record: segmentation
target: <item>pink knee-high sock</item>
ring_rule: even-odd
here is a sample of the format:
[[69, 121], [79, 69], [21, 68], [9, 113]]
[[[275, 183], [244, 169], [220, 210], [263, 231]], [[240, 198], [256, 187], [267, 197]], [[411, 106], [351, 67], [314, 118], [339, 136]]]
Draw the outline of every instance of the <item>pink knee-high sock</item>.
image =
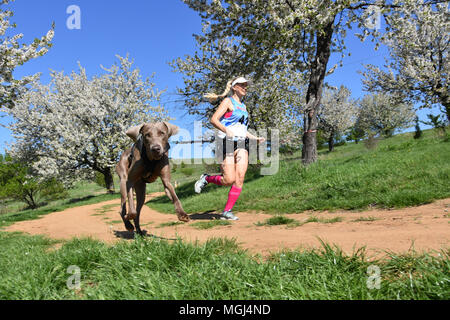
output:
[[217, 175], [215, 176], [208, 176], [206, 177], [206, 181], [209, 183], [213, 183], [217, 185], [222, 185], [221, 179], [222, 177], [221, 175]]
[[225, 211], [230, 211], [233, 207], [240, 195], [242, 188], [239, 188], [233, 185], [230, 190], [228, 196], [228, 200], [225, 206]]

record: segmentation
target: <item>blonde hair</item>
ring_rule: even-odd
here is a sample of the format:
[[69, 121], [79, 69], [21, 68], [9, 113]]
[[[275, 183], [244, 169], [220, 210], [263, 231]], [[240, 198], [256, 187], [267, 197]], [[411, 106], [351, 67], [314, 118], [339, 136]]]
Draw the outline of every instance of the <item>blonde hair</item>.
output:
[[207, 94], [203, 95], [203, 98], [208, 100], [211, 103], [215, 103], [219, 98], [223, 98], [227, 96], [230, 93], [232, 85], [233, 80], [229, 80], [223, 93], [219, 95], [214, 93], [205, 93]]

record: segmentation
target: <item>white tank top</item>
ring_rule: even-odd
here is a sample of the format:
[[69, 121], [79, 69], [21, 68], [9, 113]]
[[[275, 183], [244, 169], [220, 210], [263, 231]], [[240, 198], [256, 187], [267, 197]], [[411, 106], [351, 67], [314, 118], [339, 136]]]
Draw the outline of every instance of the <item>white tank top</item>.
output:
[[[246, 137], [248, 126], [248, 113], [245, 104], [238, 102], [231, 97], [230, 98], [233, 105], [233, 111], [225, 113], [220, 120], [221, 124], [222, 124], [234, 134], [234, 140], [242, 139]], [[226, 133], [219, 130], [218, 137], [222, 139], [226, 137]]]

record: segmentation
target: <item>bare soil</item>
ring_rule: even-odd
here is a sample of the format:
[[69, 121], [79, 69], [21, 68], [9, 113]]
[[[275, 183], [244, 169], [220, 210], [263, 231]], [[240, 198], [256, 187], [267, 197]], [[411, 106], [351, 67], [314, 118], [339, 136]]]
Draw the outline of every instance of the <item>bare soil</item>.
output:
[[[289, 227], [285, 225], [273, 226], [259, 226], [255, 224], [273, 216], [268, 214], [240, 212], [236, 214], [241, 219], [225, 226], [216, 226], [210, 229], [200, 230], [194, 227], [194, 222], [218, 219], [218, 212], [196, 213], [190, 214], [191, 222], [160, 226], [164, 224], [177, 222], [176, 214], [162, 214], [144, 205], [141, 214], [141, 227], [147, 235], [172, 240], [181, 238], [185, 241], [198, 241], [203, 242], [210, 238], [219, 237], [235, 238], [240, 245], [251, 253], [259, 253], [264, 256], [283, 249], [308, 249], [321, 247], [320, 240], [338, 246], [345, 252], [350, 254], [357, 249], [365, 246], [370, 256], [375, 257], [388, 252], [402, 253], [413, 249], [417, 252], [436, 252], [449, 249], [450, 231], [450, 197], [425, 205], [395, 210], [381, 210], [375, 209], [362, 212], [339, 211], [335, 212], [309, 212], [285, 215], [301, 223], [312, 217], [322, 218], [322, 222], [311, 222], [295, 227]], [[22, 231], [33, 235], [40, 234], [56, 239], [70, 239], [74, 237], [90, 237], [110, 243], [118, 241], [128, 241], [134, 238], [134, 234], [126, 231], [119, 214], [120, 200], [112, 200], [100, 203], [82, 206], [52, 213], [35, 220], [18, 222], [4, 229], [6, 231]], [[341, 221], [330, 223], [323, 223], [323, 221], [339, 217]], [[147, 196], [147, 201], [164, 193], [154, 193]]]

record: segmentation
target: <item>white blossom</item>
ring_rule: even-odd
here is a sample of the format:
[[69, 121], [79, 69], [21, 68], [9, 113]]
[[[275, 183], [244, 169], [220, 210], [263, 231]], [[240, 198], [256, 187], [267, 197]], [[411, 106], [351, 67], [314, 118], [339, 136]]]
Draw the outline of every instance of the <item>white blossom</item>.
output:
[[7, 30], [15, 26], [11, 25], [9, 19], [13, 15], [12, 11], [6, 10], [2, 10], [2, 5], [7, 5], [11, 0], [1, 0], [0, 3], [0, 107], [6, 107], [10, 108], [14, 107], [14, 101], [23, 93], [25, 85], [37, 79], [38, 75], [28, 76], [21, 79], [13, 79], [13, 72], [16, 67], [25, 63], [30, 60], [43, 55], [47, 53], [54, 35], [54, 26], [41, 39], [37, 39], [32, 43], [28, 45], [23, 44], [19, 45], [19, 40], [23, 38], [23, 34], [19, 33], [10, 37], [5, 36]]
[[394, 96], [386, 93], [379, 93], [375, 94], [367, 94], [360, 102], [360, 110], [358, 120], [359, 127], [365, 131], [374, 134], [380, 134], [384, 136], [390, 136], [397, 130], [407, 128], [413, 125], [415, 118], [415, 113], [412, 104], [403, 102]]
[[[245, 60], [245, 71], [255, 75], [258, 80], [260, 77], [270, 79], [273, 61], [281, 55], [288, 63], [290, 69], [303, 74], [303, 78], [308, 80], [305, 103], [297, 106], [299, 112], [304, 112], [303, 124], [304, 128], [302, 160], [305, 165], [317, 160], [316, 136], [315, 132], [318, 126], [317, 112], [320, 105], [325, 76], [329, 70], [327, 65], [332, 53], [341, 55], [340, 65], [347, 50], [344, 42], [348, 30], [355, 26], [360, 30], [359, 36], [362, 41], [371, 36], [378, 46], [382, 35], [381, 31], [367, 23], [371, 10], [386, 16], [402, 11], [402, 4], [413, 0], [398, 1], [380, 0], [238, 0], [231, 1], [183, 0], [189, 7], [198, 12], [204, 23], [208, 23], [207, 31], [201, 36], [195, 36], [200, 45], [233, 38], [244, 48], [244, 55], [240, 58]], [[432, 7], [436, 3], [445, 1], [433, 0], [423, 0], [424, 6]], [[195, 72], [202, 73], [203, 69]]]
[[339, 88], [325, 89], [318, 112], [319, 124], [319, 128], [329, 140], [331, 142], [330, 149], [332, 148], [333, 139], [338, 135], [342, 135], [355, 124], [359, 110], [356, 102], [350, 98], [351, 92], [344, 85]]
[[213, 105], [203, 99], [203, 95], [209, 92], [222, 93], [228, 81], [242, 75], [253, 79], [247, 94], [244, 99], [250, 118], [249, 127], [254, 130], [265, 129], [270, 130], [275, 129], [279, 130], [280, 141], [282, 145], [299, 146], [301, 139], [301, 118], [300, 114], [305, 103], [305, 80], [302, 73], [298, 72], [292, 68], [286, 58], [282, 55], [273, 58], [271, 64], [264, 72], [255, 70], [252, 62], [245, 57], [247, 51], [239, 41], [232, 38], [213, 41], [197, 36], [200, 48], [193, 56], [185, 56], [184, 59], [179, 58], [171, 63], [175, 71], [182, 73], [184, 81], [184, 88], [178, 88], [178, 93], [184, 97], [184, 103], [190, 113], [199, 115], [211, 127], [208, 120], [215, 111], [219, 101]]
[[429, 107], [433, 104], [438, 103], [444, 106], [449, 121], [450, 119], [449, 72], [450, 68], [449, 52], [450, 42], [450, 25], [448, 1], [443, 3], [439, 3], [434, 6], [426, 6], [424, 0], [397, 0], [392, 3], [401, 6], [386, 18], [387, 29], [381, 41], [388, 46], [391, 60], [385, 62], [385, 70], [373, 65], [365, 65], [367, 71], [363, 71], [365, 88], [369, 91], [390, 92], [402, 96], [412, 102], [420, 102], [422, 107]]
[[166, 112], [159, 102], [161, 93], [149, 79], [142, 79], [139, 69], [132, 69], [132, 60], [117, 56], [121, 63], [105, 70], [104, 74], [88, 79], [85, 69], [79, 64], [79, 71], [66, 75], [62, 72], [51, 71], [51, 82], [47, 85], [34, 81], [31, 88], [16, 104], [15, 108], [3, 110], [13, 117], [15, 121], [8, 126], [16, 141], [11, 147], [11, 155], [31, 161], [36, 174], [42, 176], [54, 176], [69, 182], [81, 177], [85, 174], [91, 174], [93, 170], [100, 172], [106, 176], [111, 174], [111, 170], [116, 164], [120, 153], [133, 142], [125, 135], [125, 131], [131, 126], [155, 120], [170, 120]]

